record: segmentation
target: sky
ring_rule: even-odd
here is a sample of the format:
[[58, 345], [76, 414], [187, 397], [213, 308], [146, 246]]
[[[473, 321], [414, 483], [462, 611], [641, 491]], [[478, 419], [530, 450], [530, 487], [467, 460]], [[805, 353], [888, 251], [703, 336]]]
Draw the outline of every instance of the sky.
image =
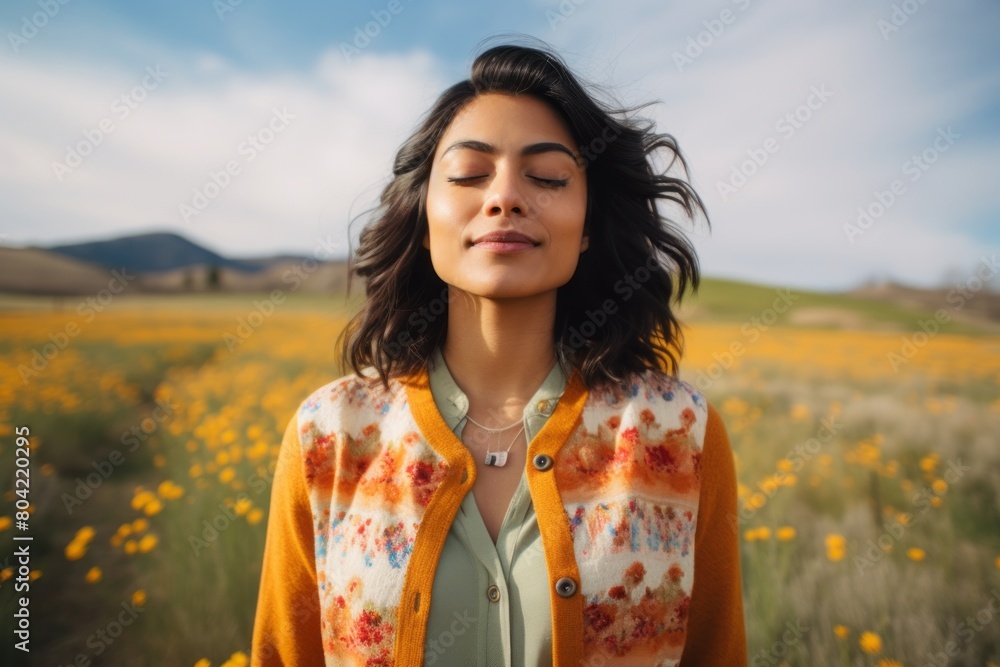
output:
[[442, 90], [466, 77], [476, 53], [493, 44], [536, 38], [553, 47], [600, 98], [623, 107], [652, 102], [641, 113], [675, 138], [690, 167], [690, 181], [706, 202], [709, 220], [682, 221], [707, 276], [815, 290], [848, 290], [870, 281], [892, 280], [926, 288], [962, 283], [1000, 250], [1000, 201], [996, 169], [1000, 164], [1000, 2], [724, 0], [673, 3], [521, 0], [482, 4], [413, 0], [337, 3], [199, 0], [152, 3], [82, 0], [11, 0], [0, 7], [0, 200], [0, 244], [16, 247], [78, 242], [152, 231], [173, 231], [228, 257], [251, 257], [283, 253], [314, 254], [319, 246], [346, 257], [389, 175], [395, 152]]

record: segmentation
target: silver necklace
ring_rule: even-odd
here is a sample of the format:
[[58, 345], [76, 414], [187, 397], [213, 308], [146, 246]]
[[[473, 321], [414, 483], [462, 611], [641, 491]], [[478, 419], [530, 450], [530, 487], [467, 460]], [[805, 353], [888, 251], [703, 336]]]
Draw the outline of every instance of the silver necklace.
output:
[[519, 423], [524, 420], [520, 420], [509, 425], [508, 426], [497, 429], [490, 428], [474, 420], [467, 413], [466, 417], [467, 419], [481, 428], [488, 431], [493, 432], [500, 432], [508, 429]]
[[488, 444], [486, 455], [484, 462], [486, 466], [503, 467], [507, 460], [508, 454], [521, 433], [524, 429], [523, 425], [523, 421], [513, 423], [509, 426], [498, 429], [489, 428], [472, 419], [470, 416], [466, 415], [467, 419], [484, 430], [496, 433], [496, 442], [499, 446], [499, 433], [521, 423], [522, 427], [515, 436], [506, 450], [499, 449], [495, 451], [491, 451]]

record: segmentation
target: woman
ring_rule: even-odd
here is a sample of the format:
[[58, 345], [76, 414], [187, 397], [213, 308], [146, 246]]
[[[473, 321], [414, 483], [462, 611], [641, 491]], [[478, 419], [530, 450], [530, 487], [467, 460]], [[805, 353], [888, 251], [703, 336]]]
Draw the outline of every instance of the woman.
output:
[[344, 330], [344, 364], [355, 371], [313, 392], [289, 421], [276, 469], [253, 639], [252, 665], [342, 665], [746, 665], [746, 651], [739, 571], [734, 464], [724, 424], [701, 394], [675, 376], [682, 332], [669, 303], [699, 283], [698, 259], [687, 240], [657, 208], [667, 202], [691, 216], [703, 203], [685, 180], [654, 171], [651, 157], [661, 149], [684, 166], [673, 139], [594, 102], [557, 55], [545, 49], [508, 45], [488, 49], [474, 61], [470, 79], [446, 89], [399, 152], [376, 219], [361, 235], [354, 272], [366, 279], [366, 304]]

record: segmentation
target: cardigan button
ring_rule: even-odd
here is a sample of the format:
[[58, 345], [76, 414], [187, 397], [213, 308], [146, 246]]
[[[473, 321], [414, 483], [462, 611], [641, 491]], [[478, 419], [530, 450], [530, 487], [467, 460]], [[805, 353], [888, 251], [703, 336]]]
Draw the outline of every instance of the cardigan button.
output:
[[538, 471], [545, 471], [551, 468], [553, 464], [553, 458], [545, 454], [536, 454], [533, 459], [533, 464]]
[[494, 584], [489, 586], [487, 590], [487, 596], [490, 601], [495, 603], [499, 601], [501, 595], [500, 590], [498, 586]]
[[568, 598], [575, 594], [577, 587], [576, 582], [571, 578], [567, 577], [563, 577], [556, 582], [555, 587], [557, 592], [561, 597]]
[[546, 415], [550, 415], [553, 411], [552, 402], [548, 400], [540, 400], [536, 405], [536, 410], [542, 414]]

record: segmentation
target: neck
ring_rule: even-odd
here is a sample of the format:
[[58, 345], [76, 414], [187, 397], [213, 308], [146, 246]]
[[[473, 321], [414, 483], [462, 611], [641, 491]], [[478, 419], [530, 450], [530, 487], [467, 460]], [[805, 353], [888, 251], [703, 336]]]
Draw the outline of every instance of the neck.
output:
[[469, 398], [469, 415], [491, 428], [506, 425], [522, 416], [523, 407], [537, 390], [556, 362], [553, 334], [556, 302], [556, 291], [519, 299], [489, 299], [450, 289], [447, 330], [456, 335], [447, 335], [441, 351], [449, 370], [456, 383]]

